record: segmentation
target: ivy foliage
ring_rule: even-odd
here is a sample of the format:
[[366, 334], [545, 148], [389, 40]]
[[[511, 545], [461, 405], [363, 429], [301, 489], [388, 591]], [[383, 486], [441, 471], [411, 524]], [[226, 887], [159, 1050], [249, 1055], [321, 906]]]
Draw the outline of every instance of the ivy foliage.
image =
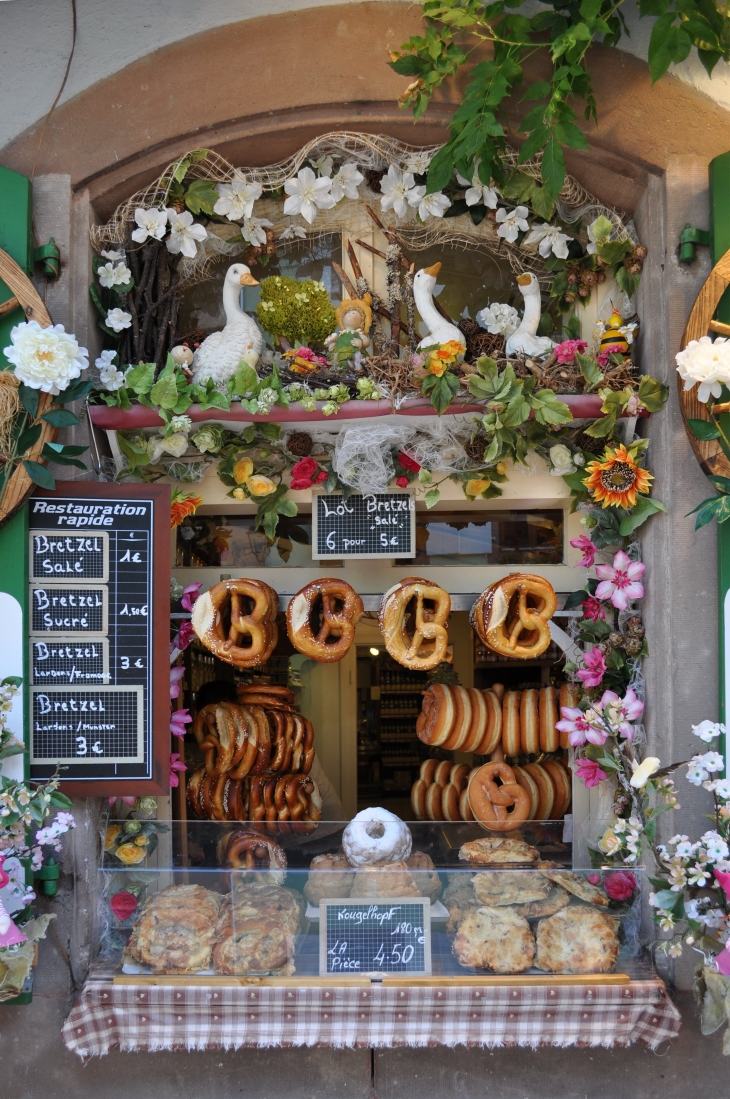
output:
[[[596, 102], [587, 61], [588, 50], [596, 42], [615, 47], [628, 32], [621, 9], [623, 0], [553, 0], [528, 18], [517, 11], [527, 0], [501, 0], [486, 4], [481, 0], [422, 0], [425, 34], [411, 37], [391, 58], [391, 68], [412, 80], [399, 102], [412, 108], [416, 120], [424, 114], [436, 89], [466, 68], [469, 77], [462, 100], [451, 119], [449, 140], [430, 164], [427, 183], [428, 193], [439, 191], [448, 183], [454, 170], [471, 179], [476, 157], [481, 182], [506, 182], [504, 155], [507, 149], [504, 102], [520, 89], [524, 112], [516, 130], [523, 139], [519, 159], [520, 164], [542, 153], [542, 181], [547, 197], [554, 202], [565, 181], [564, 146], [583, 150], [589, 147], [574, 108], [582, 105], [585, 121], [597, 121]], [[673, 63], [684, 61], [694, 48], [709, 75], [720, 60], [730, 61], [730, 11], [710, 0], [639, 0], [639, 16], [654, 20], [647, 57], [652, 81], [657, 82]], [[538, 80], [523, 89], [524, 65], [534, 55], [547, 53], [552, 64], [551, 80]], [[493, 56], [475, 62], [473, 55], [487, 46]]]

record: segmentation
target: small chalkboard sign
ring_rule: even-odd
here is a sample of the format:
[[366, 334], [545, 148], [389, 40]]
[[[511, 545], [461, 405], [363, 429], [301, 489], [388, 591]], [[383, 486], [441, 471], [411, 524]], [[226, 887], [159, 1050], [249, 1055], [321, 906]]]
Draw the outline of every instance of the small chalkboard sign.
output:
[[386, 974], [431, 974], [430, 902], [428, 898], [387, 898], [378, 902], [345, 900], [320, 900], [320, 975], [351, 974], [376, 976]]
[[416, 552], [415, 531], [415, 499], [408, 490], [370, 494], [353, 494], [346, 498], [343, 493], [313, 493], [313, 522], [312, 559], [381, 558], [401, 558], [414, 557]]
[[60, 484], [54, 493], [36, 493], [29, 502], [29, 635], [30, 753], [31, 778], [43, 781], [60, 766], [61, 789], [76, 795], [166, 793], [169, 750], [169, 486], [139, 486], [84, 483]]

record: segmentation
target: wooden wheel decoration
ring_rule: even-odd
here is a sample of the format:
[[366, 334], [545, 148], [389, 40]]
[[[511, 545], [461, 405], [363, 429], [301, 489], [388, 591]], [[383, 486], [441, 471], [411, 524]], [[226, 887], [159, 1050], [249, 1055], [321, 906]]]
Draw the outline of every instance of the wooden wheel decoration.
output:
[[[730, 326], [713, 320], [717, 306], [730, 281], [730, 249], [721, 258], [712, 270], [700, 291], [691, 310], [679, 349], [683, 351], [690, 341], [698, 340], [711, 331], [730, 338]], [[697, 386], [686, 392], [681, 377], [677, 374], [680, 407], [686, 432], [695, 455], [706, 475], [730, 477], [730, 462], [723, 452], [717, 440], [699, 440], [691, 431], [687, 423], [687, 419], [700, 419], [710, 422], [706, 406], [698, 401], [696, 396]]]
[[[49, 327], [53, 322], [35, 287], [22, 269], [7, 253], [0, 249], [0, 278], [15, 295], [0, 306], [0, 316], [18, 307], [23, 309], [26, 321], [35, 320], [43, 327]], [[5, 486], [0, 503], [0, 525], [15, 513], [33, 489], [34, 485], [22, 465], [17, 466]], [[37, 460], [45, 443], [53, 441], [57, 434], [57, 429], [42, 421], [41, 434], [37, 442], [23, 456], [29, 459]], [[39, 415], [53, 404], [54, 397], [41, 392], [38, 411]]]

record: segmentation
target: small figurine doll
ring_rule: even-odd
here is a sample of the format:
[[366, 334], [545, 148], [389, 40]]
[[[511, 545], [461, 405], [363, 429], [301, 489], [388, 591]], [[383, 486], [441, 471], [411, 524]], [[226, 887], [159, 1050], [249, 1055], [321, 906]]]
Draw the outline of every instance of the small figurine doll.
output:
[[[26, 938], [17, 927], [5, 909], [0, 899], [0, 949], [17, 945], [26, 941]], [[0, 856], [0, 889], [4, 888], [9, 882], [10, 878], [3, 868], [6, 856]]]
[[372, 322], [371, 295], [366, 293], [362, 299], [347, 299], [342, 301], [335, 311], [339, 329], [326, 338], [325, 342], [332, 359], [339, 365], [352, 358], [357, 351], [365, 352], [370, 344], [369, 332]]

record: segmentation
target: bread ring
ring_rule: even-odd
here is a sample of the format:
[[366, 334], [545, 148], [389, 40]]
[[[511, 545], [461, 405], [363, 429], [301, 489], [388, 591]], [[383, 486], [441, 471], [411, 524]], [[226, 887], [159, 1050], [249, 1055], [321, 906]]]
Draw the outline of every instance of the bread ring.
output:
[[206, 773], [204, 765], [195, 770], [189, 777], [187, 785], [187, 798], [191, 808], [197, 817], [203, 817], [200, 800], [200, 793], [201, 785]]
[[252, 776], [260, 773], [268, 767], [271, 754], [271, 738], [268, 720], [263, 709], [256, 706], [247, 707], [256, 724], [257, 734], [257, 753], [255, 761], [249, 772]]
[[294, 704], [294, 693], [290, 688], [278, 685], [253, 683], [255, 684], [244, 684], [238, 685], [236, 689], [239, 700], [245, 702], [245, 696], [249, 694], [265, 694], [272, 697], [277, 697], [284, 703]]
[[259, 775], [250, 780], [249, 791], [249, 812], [251, 820], [255, 822], [265, 820], [264, 784], [268, 780], [268, 776]]
[[[576, 684], [563, 683], [560, 688], [559, 693], [559, 705], [561, 716], [563, 707], [570, 708], [578, 708], [582, 695], [582, 689]], [[568, 732], [560, 731], [560, 748], [566, 750], [570, 747], [569, 736]]]
[[426, 794], [428, 787], [427, 783], [420, 777], [412, 786], [411, 795], [411, 805], [416, 820], [423, 820], [427, 819], [426, 810]]
[[443, 787], [434, 782], [428, 789], [426, 793], [426, 816], [428, 820], [435, 821], [441, 821], [445, 819], [443, 812], [442, 799]]
[[405, 860], [411, 854], [412, 840], [410, 831], [405, 823], [392, 813], [385, 809], [376, 807], [363, 810], [356, 815], [343, 831], [342, 844], [346, 856], [351, 865], [357, 867], [382, 862]]
[[287, 748], [284, 734], [285, 726], [283, 713], [279, 711], [265, 710], [269, 724], [271, 743], [271, 752], [268, 767], [275, 772], [280, 772], [284, 770], [284, 763]]
[[562, 819], [570, 805], [572, 794], [572, 783], [565, 769], [558, 761], [550, 760], [542, 763], [542, 767], [548, 774], [554, 785], [555, 797], [552, 808], [552, 819]]
[[[476, 820], [486, 828], [496, 831], [510, 831], [528, 818], [530, 806], [530, 799], [526, 791], [518, 784], [513, 769], [504, 763], [490, 762], [479, 768], [469, 784], [468, 790], [470, 806]], [[496, 779], [501, 781], [501, 785], [497, 785]]]
[[242, 781], [236, 781], [229, 778], [226, 783], [224, 795], [224, 803], [227, 816], [229, 820], [236, 821], [248, 821], [248, 816], [244, 794], [244, 785]]
[[472, 688], [466, 688], [471, 706], [471, 722], [465, 739], [460, 750], [467, 752], [474, 752], [484, 739], [488, 726], [489, 714], [486, 700], [482, 692]]
[[501, 742], [502, 730], [502, 704], [496, 693], [491, 690], [481, 692], [484, 699], [487, 720], [483, 737], [474, 749], [476, 755], [490, 755]]
[[469, 734], [472, 716], [472, 706], [470, 696], [465, 688], [457, 685], [451, 685], [449, 689], [454, 701], [455, 717], [451, 732], [447, 739], [441, 746], [447, 750], [461, 750]]
[[551, 777], [543, 767], [534, 763], [527, 763], [524, 768], [535, 780], [539, 793], [539, 803], [534, 819], [543, 821], [552, 819], [551, 815], [555, 798], [555, 788]]
[[556, 728], [557, 718], [557, 705], [558, 693], [554, 687], [548, 686], [540, 690], [539, 701], [539, 739], [541, 752], [550, 753], [557, 751], [559, 747], [559, 732]]
[[[302, 717], [305, 729], [303, 744], [303, 760], [301, 768], [302, 773], [309, 774], [314, 759], [315, 751], [313, 744], [314, 731], [311, 722], [306, 718]], [[319, 797], [318, 787], [315, 782], [315, 791]]]
[[434, 773], [433, 782], [441, 787], [445, 786], [450, 781], [451, 771], [453, 765], [450, 760], [443, 760], [437, 763]]
[[451, 768], [449, 782], [456, 787], [459, 795], [466, 786], [468, 782], [468, 777], [470, 773], [470, 768], [465, 764], [453, 764]]
[[539, 690], [532, 688], [522, 690], [520, 702], [520, 736], [522, 753], [526, 755], [537, 754], [540, 750], [538, 704]]
[[500, 702], [501, 703], [503, 699], [505, 692], [505, 686], [500, 683], [493, 683], [489, 689], [495, 694]]
[[455, 718], [455, 704], [454, 699], [447, 685], [441, 683], [437, 683], [428, 688], [423, 695], [422, 708], [416, 723], [416, 733], [420, 740], [429, 745], [440, 746], [447, 740], [452, 730]]
[[[266, 662], [275, 648], [278, 638], [276, 619], [279, 595], [261, 580], [239, 579], [221, 582], [199, 597], [193, 606], [192, 625], [200, 641], [220, 659], [239, 668], [249, 668]], [[245, 608], [248, 603], [253, 604], [249, 611]], [[240, 643], [248, 641], [247, 646]]]
[[540, 799], [539, 789], [535, 780], [531, 774], [523, 767], [516, 765], [513, 769], [515, 774], [516, 780], [526, 791], [530, 798], [530, 812], [527, 820], [534, 820], [538, 810]]
[[[386, 649], [393, 659], [404, 666], [416, 670], [426, 671], [435, 667], [444, 660], [448, 643], [448, 633], [446, 625], [451, 609], [450, 595], [442, 588], [421, 578], [407, 577], [384, 594], [380, 607], [379, 622]], [[406, 619], [410, 614], [413, 619], [413, 635], [408, 634]]]
[[462, 791], [459, 800], [459, 807], [460, 819], [463, 821], [474, 821], [474, 816], [469, 803], [468, 787]]
[[430, 758], [422, 761], [420, 768], [419, 778], [424, 782], [426, 786], [430, 785], [434, 780], [434, 773], [438, 764], [438, 760]]
[[519, 756], [521, 749], [520, 712], [520, 691], [507, 691], [504, 696], [502, 707], [502, 746], [505, 756], [509, 758]]
[[557, 598], [551, 584], [541, 577], [531, 574], [516, 573], [510, 575], [487, 588], [474, 604], [471, 614], [472, 625], [485, 645], [502, 656], [521, 659], [534, 659], [546, 651], [552, 641], [548, 622], [557, 608]]
[[448, 821], [461, 821], [459, 810], [459, 793], [456, 787], [452, 783], [448, 783], [442, 790], [441, 806], [444, 819]]
[[[347, 654], [354, 639], [355, 627], [364, 612], [363, 602], [357, 592], [342, 579], [324, 578], [313, 581], [300, 590], [289, 602], [286, 613], [287, 631], [290, 641], [297, 651], [316, 661], [326, 663], [342, 660]], [[321, 626], [318, 620], [321, 614]]]
[[232, 869], [267, 870], [266, 874], [257, 873], [257, 880], [263, 880], [276, 885], [281, 885], [286, 877], [287, 860], [283, 849], [269, 838], [253, 830], [234, 829], [222, 838], [218, 846], [218, 858], [221, 866]]

